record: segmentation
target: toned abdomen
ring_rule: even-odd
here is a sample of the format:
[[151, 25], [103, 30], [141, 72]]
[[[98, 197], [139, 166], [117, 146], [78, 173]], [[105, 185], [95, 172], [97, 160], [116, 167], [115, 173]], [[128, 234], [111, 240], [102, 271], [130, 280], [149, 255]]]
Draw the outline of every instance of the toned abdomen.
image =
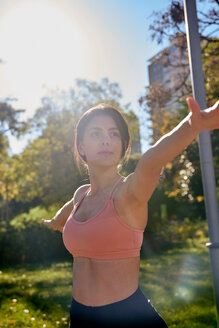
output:
[[92, 306], [99, 306], [108, 304], [119, 301], [126, 298], [136, 291], [138, 285], [140, 261], [140, 257], [129, 258], [113, 260], [101, 260], [79, 257], [74, 259], [73, 270], [73, 298], [77, 301], [85, 305]]

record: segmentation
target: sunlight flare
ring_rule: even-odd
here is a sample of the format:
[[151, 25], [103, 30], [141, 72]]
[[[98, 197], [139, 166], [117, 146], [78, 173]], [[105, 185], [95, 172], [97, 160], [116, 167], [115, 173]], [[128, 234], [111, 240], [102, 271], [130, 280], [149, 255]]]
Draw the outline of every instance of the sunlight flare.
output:
[[52, 87], [70, 85], [75, 77], [81, 73], [85, 61], [86, 49], [84, 38], [76, 22], [70, 19], [66, 12], [48, 2], [38, 2], [31, 1], [22, 3], [11, 10], [1, 23], [1, 29], [0, 36], [2, 52], [1, 55], [4, 61], [4, 72], [10, 89], [16, 94], [21, 94], [26, 98], [34, 98], [35, 91], [45, 85]]
[[198, 261], [200, 260], [193, 254], [187, 254], [182, 265], [179, 275], [179, 278], [178, 283], [175, 290], [175, 297], [181, 299], [183, 299], [188, 302], [195, 298], [195, 291], [197, 287], [195, 283], [196, 278], [194, 274], [194, 268], [196, 269], [196, 273], [197, 273], [199, 265]]

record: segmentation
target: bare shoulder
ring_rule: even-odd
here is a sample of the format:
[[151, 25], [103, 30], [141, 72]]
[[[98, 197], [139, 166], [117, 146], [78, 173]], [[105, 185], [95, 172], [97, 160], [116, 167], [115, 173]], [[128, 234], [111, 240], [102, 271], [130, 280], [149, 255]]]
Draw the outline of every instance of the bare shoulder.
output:
[[86, 184], [81, 186], [75, 191], [73, 198], [73, 203], [74, 205], [80, 200], [84, 193], [90, 186], [90, 184]]
[[116, 193], [116, 197], [124, 199], [125, 201], [129, 201], [129, 197], [130, 198], [134, 199], [133, 198], [130, 192], [130, 186], [132, 173], [125, 177], [124, 177]]
[[149, 200], [151, 196], [159, 181], [160, 175], [160, 170], [156, 170], [152, 169], [146, 165], [144, 166], [140, 160], [137, 165], [135, 171], [128, 175], [126, 179], [122, 182], [124, 182], [122, 187], [121, 188], [121, 193], [126, 199], [128, 201], [139, 204], [140, 206], [144, 204]]
[[134, 201], [132, 190], [131, 186], [133, 182], [133, 176], [134, 172], [132, 173], [131, 173], [126, 177], [124, 177], [124, 178], [117, 193], [118, 197], [121, 197], [126, 199], [126, 201], [130, 200]]
[[[151, 190], [152, 182], [149, 178], [146, 184], [145, 182], [143, 190], [141, 186], [142, 182], [140, 178], [137, 174], [136, 172], [131, 172], [128, 176], [124, 178], [117, 193], [117, 197], [119, 201], [125, 203], [123, 204], [128, 204], [128, 206], [135, 207], [133, 208], [140, 207], [145, 208], [151, 195]], [[157, 181], [153, 184], [155, 185]]]
[[132, 184], [132, 178], [133, 174], [132, 173], [125, 178], [119, 186], [119, 187], [116, 191], [114, 199], [114, 203], [115, 209], [121, 220], [132, 228], [144, 230], [147, 224], [147, 199], [139, 201], [135, 196], [130, 187], [130, 184]]

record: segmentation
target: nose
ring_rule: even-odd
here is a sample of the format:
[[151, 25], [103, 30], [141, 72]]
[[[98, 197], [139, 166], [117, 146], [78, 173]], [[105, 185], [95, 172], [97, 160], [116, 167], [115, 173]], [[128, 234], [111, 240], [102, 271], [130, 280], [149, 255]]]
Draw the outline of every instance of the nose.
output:
[[109, 144], [110, 140], [110, 136], [108, 134], [104, 134], [102, 137], [102, 143], [105, 144]]

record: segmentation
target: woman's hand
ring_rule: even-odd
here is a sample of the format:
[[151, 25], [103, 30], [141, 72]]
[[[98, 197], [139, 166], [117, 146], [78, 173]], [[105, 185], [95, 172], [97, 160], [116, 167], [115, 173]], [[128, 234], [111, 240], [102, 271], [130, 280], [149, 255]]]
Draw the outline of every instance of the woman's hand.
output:
[[48, 227], [56, 231], [58, 231], [62, 232], [63, 228], [63, 227], [59, 225], [55, 219], [56, 218], [54, 218], [50, 220], [45, 220], [43, 217], [42, 219], [42, 223]]
[[201, 131], [206, 130], [210, 130], [219, 129], [219, 101], [216, 102], [213, 106], [208, 108], [204, 110], [200, 110], [200, 108], [197, 102], [194, 98], [190, 97], [189, 96], [186, 100], [189, 108], [192, 114], [191, 117], [191, 124], [193, 129], [198, 135]]

